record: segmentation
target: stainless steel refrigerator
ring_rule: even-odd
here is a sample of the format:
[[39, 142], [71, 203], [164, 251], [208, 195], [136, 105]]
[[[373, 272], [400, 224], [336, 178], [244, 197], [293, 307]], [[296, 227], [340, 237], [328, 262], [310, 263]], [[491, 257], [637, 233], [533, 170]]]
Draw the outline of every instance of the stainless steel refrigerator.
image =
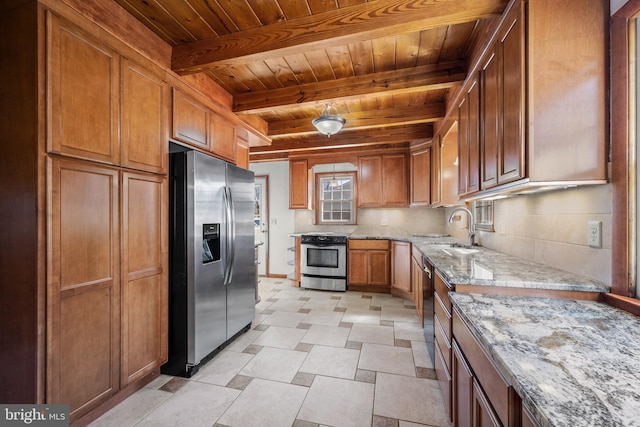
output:
[[255, 314], [254, 209], [254, 173], [210, 156], [175, 144], [170, 144], [170, 152], [169, 311], [169, 360], [162, 368], [162, 373], [190, 377], [226, 343], [237, 334], [249, 329]]

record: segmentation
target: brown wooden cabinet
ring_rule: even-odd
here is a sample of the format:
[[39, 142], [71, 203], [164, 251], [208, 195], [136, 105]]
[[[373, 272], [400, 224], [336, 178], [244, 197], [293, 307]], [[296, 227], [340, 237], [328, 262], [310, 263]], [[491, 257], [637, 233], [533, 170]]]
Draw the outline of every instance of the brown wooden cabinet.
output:
[[213, 153], [231, 162], [235, 163], [236, 159], [236, 148], [237, 144], [236, 131], [236, 127], [215, 113], [210, 113], [210, 131], [209, 135], [210, 139], [210, 146]]
[[160, 70], [148, 66], [144, 67], [128, 59], [123, 58], [121, 70], [122, 79], [121, 120], [121, 166], [162, 174], [168, 173], [168, 156], [167, 152], [168, 128], [168, 86], [164, 79], [164, 73]]
[[439, 193], [437, 197], [432, 192], [432, 145], [424, 146], [417, 149], [412, 149], [410, 153], [410, 171], [411, 175], [410, 188], [411, 197], [410, 202], [411, 206], [423, 206], [430, 205], [433, 201], [434, 197], [438, 199]]
[[289, 209], [309, 209], [309, 172], [308, 161], [305, 159], [293, 159], [289, 161]]
[[453, 348], [452, 371], [452, 378], [453, 424], [457, 427], [472, 427], [473, 391], [473, 373], [464, 358], [457, 344], [454, 342], [452, 348]]
[[159, 368], [167, 359], [168, 332], [167, 249], [168, 244], [166, 231], [168, 218], [167, 177], [154, 175], [125, 172], [122, 178], [122, 248], [121, 337], [122, 359], [121, 381], [123, 386], [136, 380]]
[[51, 179], [47, 191], [51, 206], [47, 233], [51, 242], [47, 256], [47, 375], [46, 388], [47, 402], [69, 404], [70, 416], [75, 419], [109, 398], [119, 389], [120, 361], [120, 295], [119, 173], [116, 169], [73, 161], [53, 159], [48, 162]]
[[411, 300], [413, 299], [413, 291], [411, 269], [411, 243], [399, 241], [391, 241], [391, 294]]
[[363, 156], [358, 157], [358, 207], [404, 207], [408, 206], [408, 179], [407, 156], [403, 153], [395, 154]]
[[390, 286], [390, 242], [387, 240], [363, 240], [349, 239], [348, 244], [348, 284], [350, 290], [357, 290], [375, 292], [389, 292]]
[[172, 137], [177, 140], [207, 151], [210, 149], [208, 134], [210, 115], [209, 109], [202, 103], [194, 99], [179, 89], [173, 88], [172, 129]]
[[480, 165], [479, 159], [480, 153], [480, 86], [478, 80], [472, 80], [467, 87], [465, 96], [462, 100], [458, 108], [458, 119], [459, 129], [458, 136], [459, 140], [458, 149], [459, 168], [458, 181], [458, 193], [462, 195], [478, 191], [479, 187]]
[[48, 93], [47, 114], [47, 126], [48, 130], [47, 151], [56, 153], [118, 165], [120, 159], [119, 132], [119, 103], [120, 57], [117, 52], [82, 29], [51, 13], [46, 13], [46, 24], [48, 29], [47, 48], [47, 89]]

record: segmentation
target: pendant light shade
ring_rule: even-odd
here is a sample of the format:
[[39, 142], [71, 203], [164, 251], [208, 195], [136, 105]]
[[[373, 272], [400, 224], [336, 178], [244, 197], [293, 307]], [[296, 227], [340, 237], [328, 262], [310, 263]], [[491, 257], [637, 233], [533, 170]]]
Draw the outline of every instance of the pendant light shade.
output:
[[[322, 115], [312, 120], [312, 124], [320, 133], [328, 136], [329, 137], [339, 132], [343, 127], [346, 122], [345, 119], [338, 115], [336, 108], [331, 105], [327, 105], [323, 111]], [[332, 111], [336, 113], [332, 115]]]

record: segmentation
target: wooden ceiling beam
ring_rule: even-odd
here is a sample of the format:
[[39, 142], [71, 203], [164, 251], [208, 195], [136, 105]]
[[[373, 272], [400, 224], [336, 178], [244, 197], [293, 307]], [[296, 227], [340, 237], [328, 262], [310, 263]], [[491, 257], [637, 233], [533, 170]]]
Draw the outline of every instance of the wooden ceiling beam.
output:
[[[375, 127], [388, 126], [397, 126], [421, 123], [431, 123], [445, 117], [445, 104], [442, 102], [428, 104], [419, 106], [396, 107], [385, 109], [341, 114], [342, 117], [346, 119], [344, 130], [366, 129]], [[268, 122], [268, 136], [280, 136], [305, 133], [314, 133], [318, 131], [311, 124], [312, 119], [308, 118], [284, 120]]]
[[416, 125], [399, 126], [384, 128], [363, 129], [358, 131], [344, 131], [329, 138], [317, 133], [297, 137], [279, 138], [274, 138], [270, 146], [250, 147], [250, 155], [284, 153], [292, 153], [304, 151], [362, 147], [384, 144], [408, 143], [414, 141], [423, 141], [433, 139], [433, 126], [429, 124], [414, 124]]
[[336, 10], [232, 33], [209, 39], [187, 43], [174, 47], [172, 51], [172, 70], [180, 74], [190, 74], [242, 64], [314, 50], [384, 37], [468, 22], [501, 14], [506, 6], [508, 0], [379, 0], [341, 8]]
[[439, 64], [434, 64], [339, 79], [329, 81], [317, 82], [282, 88], [236, 95], [233, 102], [233, 111], [237, 113], [254, 114], [288, 108], [292, 106], [301, 107], [341, 100], [357, 98], [374, 97], [383, 94], [388, 95], [413, 92], [443, 89], [461, 85], [466, 76], [463, 61], [453, 61]]

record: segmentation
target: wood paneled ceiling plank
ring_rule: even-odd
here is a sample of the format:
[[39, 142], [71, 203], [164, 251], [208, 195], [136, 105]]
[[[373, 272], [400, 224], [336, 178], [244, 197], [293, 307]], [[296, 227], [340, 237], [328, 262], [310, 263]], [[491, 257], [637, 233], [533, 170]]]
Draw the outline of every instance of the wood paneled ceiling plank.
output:
[[306, 0], [313, 14], [318, 14], [322, 13], [337, 10], [338, 6], [337, 0]]
[[416, 67], [419, 52], [420, 40], [420, 32], [415, 32], [413, 33], [400, 34], [396, 37], [396, 59], [395, 61], [397, 69], [402, 68]]
[[374, 68], [376, 73], [387, 71], [391, 71], [396, 69], [395, 57], [396, 57], [395, 51], [396, 45], [396, 36], [388, 36], [386, 37], [379, 38], [371, 40], [373, 49], [374, 61]]
[[280, 83], [283, 88], [297, 86], [301, 83], [297, 79], [296, 75], [291, 69], [285, 59], [286, 58], [272, 58], [265, 61], [266, 64]]
[[[247, 69], [250, 70], [256, 80], [263, 86], [263, 90], [269, 90], [283, 87], [281, 83], [273, 73], [266, 63], [262, 61], [258, 61], [253, 63], [247, 64]], [[244, 92], [233, 92], [233, 94], [242, 93]]]
[[[347, 120], [344, 130], [366, 129], [383, 126], [392, 126], [407, 125], [421, 123], [431, 123], [443, 118], [445, 114], [445, 106], [443, 102], [419, 106], [414, 105], [401, 107], [396, 106], [386, 109], [381, 109], [370, 111], [363, 111], [343, 113], [341, 111], [341, 116]], [[300, 118], [300, 119], [276, 121], [269, 122], [268, 136], [282, 136], [300, 133], [313, 133], [318, 131], [312, 126], [310, 118]]]
[[266, 25], [285, 20], [284, 14], [276, 0], [247, 0], [254, 13], [262, 24], [262, 25]]
[[219, 35], [217, 33], [188, 2], [162, 1], [161, 7], [181, 25], [190, 36], [189, 39], [179, 41], [182, 43], [193, 40], [199, 40], [216, 37]]
[[284, 58], [288, 64], [290, 68], [296, 76], [298, 83], [303, 84], [317, 82], [316, 76], [304, 53], [298, 53], [300, 54], [291, 55]]
[[336, 79], [327, 54], [325, 50], [316, 51], [305, 52], [305, 56], [309, 62], [310, 65], [313, 70], [316, 77], [317, 81], [323, 81]]
[[[205, 69], [226, 67], [233, 64], [244, 63], [276, 56], [281, 57], [298, 52], [320, 49], [364, 40], [473, 21], [502, 13], [508, 0], [467, 0], [428, 2], [421, 0], [379, 0], [306, 17], [276, 23], [258, 28], [254, 28], [205, 40], [197, 41], [174, 47], [172, 57], [172, 69], [180, 74], [201, 72]], [[243, 2], [226, 0], [225, 6], [247, 4]], [[234, 14], [242, 16], [237, 10]]]
[[134, 5], [130, 0], [119, 0], [119, 4], [125, 9], [157, 34], [170, 45], [175, 46], [183, 42], [188, 36], [174, 18], [167, 14], [165, 9], [159, 6], [156, 2], [152, 1]]
[[444, 61], [461, 58], [466, 56], [465, 54], [468, 48], [467, 43], [479, 22], [476, 21], [453, 26], [449, 26], [445, 42], [440, 53], [440, 59]]
[[227, 16], [231, 17], [235, 25], [240, 31], [239, 33], [232, 33], [228, 35], [238, 34], [245, 30], [258, 29], [262, 26], [262, 24], [246, 0], [211, 0], [215, 1], [224, 9]]
[[310, 10], [306, 1], [294, 0], [279, 0], [278, 3], [286, 18], [286, 19], [290, 20], [312, 15]]
[[374, 66], [373, 49], [371, 41], [365, 41], [348, 44], [350, 45], [348, 46], [353, 64], [352, 67], [355, 76], [361, 75], [372, 74], [375, 70]]
[[420, 49], [419, 47], [417, 66], [440, 62], [440, 55], [447, 33], [447, 27], [443, 27], [434, 29], [422, 31], [420, 33]]
[[234, 97], [234, 112], [257, 113], [263, 110], [275, 109], [291, 105], [308, 103], [312, 104], [326, 102], [327, 100], [344, 99], [356, 97], [374, 96], [385, 93], [402, 93], [417, 90], [429, 90], [446, 88], [459, 85], [463, 82], [465, 75], [462, 61], [454, 61], [446, 63], [378, 73], [371, 75], [351, 77], [332, 81], [314, 83], [302, 85], [296, 87], [276, 89], [257, 93], [240, 94]]
[[214, 29], [218, 36], [227, 34], [238, 31], [239, 29], [228, 15], [224, 9], [219, 6], [217, 2], [213, 1], [187, 0], [187, 1], [198, 13], [202, 18], [205, 21]]
[[213, 74], [214, 80], [223, 85], [231, 94], [265, 90], [266, 90], [263, 82], [256, 77], [249, 66], [239, 65], [241, 66], [232, 66]]
[[327, 48], [326, 51], [333, 70], [333, 73], [337, 79], [351, 77], [355, 75], [353, 69], [350, 51], [346, 45], [340, 45]]

